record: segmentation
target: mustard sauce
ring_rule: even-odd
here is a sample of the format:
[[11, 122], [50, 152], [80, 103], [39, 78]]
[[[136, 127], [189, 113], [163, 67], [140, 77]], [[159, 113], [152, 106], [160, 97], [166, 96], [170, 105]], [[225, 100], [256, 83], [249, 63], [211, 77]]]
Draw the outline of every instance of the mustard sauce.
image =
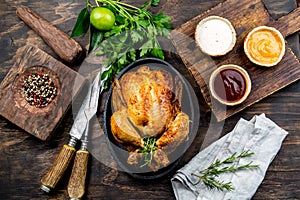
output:
[[261, 29], [251, 34], [248, 40], [247, 47], [247, 49], [251, 57], [258, 62], [264, 64], [270, 64], [276, 62], [280, 57], [282, 51], [284, 47], [283, 46], [282, 41], [280, 37], [276, 32], [266, 29]]

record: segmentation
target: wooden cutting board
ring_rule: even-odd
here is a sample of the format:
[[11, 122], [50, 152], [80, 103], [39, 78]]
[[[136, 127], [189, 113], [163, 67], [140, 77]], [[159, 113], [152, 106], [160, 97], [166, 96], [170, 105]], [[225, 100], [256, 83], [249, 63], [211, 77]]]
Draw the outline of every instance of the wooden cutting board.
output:
[[[271, 68], [267, 68], [255, 65], [248, 60], [243, 50], [243, 41], [249, 31], [258, 26], [265, 25], [277, 28], [285, 37], [300, 30], [300, 8], [298, 8], [291, 13], [275, 21], [269, 14], [261, 0], [227, 0], [220, 4], [190, 20], [171, 32], [171, 38], [181, 58], [196, 80], [201, 90], [205, 100], [211, 108], [219, 122], [237, 113], [242, 110], [290, 84], [300, 79], [300, 65], [299, 61], [287, 45], [285, 55], [282, 61], [277, 65]], [[211, 96], [208, 87], [208, 81], [212, 72], [221, 65], [229, 63], [239, 65], [248, 71], [252, 81], [252, 90], [246, 101], [241, 104], [236, 106], [227, 107], [214, 100]], [[197, 46], [194, 39], [194, 34], [196, 26], [202, 19], [212, 15], [217, 15], [228, 19], [233, 25], [237, 33], [237, 42], [233, 50], [224, 56], [213, 58], [203, 54]]]
[[[1, 115], [24, 130], [42, 140], [46, 140], [54, 130], [72, 103], [72, 98], [74, 98], [82, 87], [84, 83], [85, 79], [79, 74], [36, 47], [30, 45], [25, 47], [20, 54], [16, 56], [17, 58], [14, 64], [0, 85], [0, 115]], [[58, 93], [55, 99], [45, 108], [37, 108], [34, 106], [29, 105], [20, 91], [21, 84], [24, 77], [30, 73], [38, 73], [38, 72], [50, 74], [49, 75], [58, 88]]]

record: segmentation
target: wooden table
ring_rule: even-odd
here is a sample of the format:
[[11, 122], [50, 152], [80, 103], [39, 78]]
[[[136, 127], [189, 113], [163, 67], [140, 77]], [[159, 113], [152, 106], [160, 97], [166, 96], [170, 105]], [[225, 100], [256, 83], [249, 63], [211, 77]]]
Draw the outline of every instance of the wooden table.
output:
[[[201, 108], [201, 117], [198, 133], [192, 145], [176, 169], [178, 169], [188, 162], [197, 152], [231, 130], [240, 118], [250, 119], [256, 114], [264, 113], [280, 126], [290, 133], [285, 140], [280, 151], [268, 169], [266, 176], [253, 199], [300, 199], [300, 85], [299, 81], [275, 93], [223, 122], [218, 123], [207, 109], [200, 94], [200, 90], [193, 79], [187, 71], [178, 56], [168, 55], [166, 59], [173, 64], [189, 79], [198, 95]], [[73, 116], [70, 110], [63, 119], [57, 130], [49, 140], [44, 142], [30, 135], [0, 116], [0, 199], [67, 199], [66, 187], [70, 173], [70, 168], [59, 184], [55, 193], [48, 195], [39, 190], [40, 180], [49, 168], [63, 145], [69, 140], [68, 133], [73, 122]], [[17, 5], [26, 5], [63, 31], [70, 34], [78, 13], [83, 7], [85, 1], [78, 2], [58, 0], [40, 1], [35, 0], [15, 1], [10, 0], [2, 1], [0, 5], [0, 80], [1, 82], [12, 65], [21, 48], [27, 44], [34, 44], [54, 57], [59, 59], [39, 36], [38, 36], [19, 19], [15, 13]], [[174, 175], [174, 171], [164, 179], [148, 182], [137, 180], [132, 178], [123, 172], [112, 169], [102, 164], [93, 156], [89, 162], [86, 199], [175, 199], [169, 179]], [[176, 28], [188, 20], [222, 1], [200, 0], [196, 1], [190, 0], [161, 0], [160, 6], [153, 9], [154, 13], [162, 12], [173, 18], [172, 24]], [[289, 12], [296, 7], [296, 2], [292, 0], [264, 0], [265, 4], [272, 16], [276, 18]], [[296, 34], [287, 40], [299, 57], [299, 36]], [[83, 47], [87, 47], [88, 35], [75, 38]], [[135, 5], [141, 5], [143, 1], [132, 1]], [[76, 70], [79, 66], [68, 66]], [[100, 110], [104, 108], [102, 104]]]

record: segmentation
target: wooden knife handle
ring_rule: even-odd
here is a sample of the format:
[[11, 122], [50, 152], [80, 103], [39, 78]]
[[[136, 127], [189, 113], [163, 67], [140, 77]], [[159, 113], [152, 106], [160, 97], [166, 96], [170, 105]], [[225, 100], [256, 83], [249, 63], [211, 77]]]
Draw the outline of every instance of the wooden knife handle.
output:
[[72, 200], [80, 200], [84, 194], [85, 192], [85, 187], [87, 168], [88, 162], [89, 152], [85, 150], [78, 150], [75, 157], [74, 164], [72, 170], [71, 176], [69, 181], [67, 190], [70, 198]]
[[16, 12], [19, 17], [30, 27], [46, 42], [61, 59], [68, 63], [73, 63], [77, 61], [81, 58], [83, 54], [83, 50], [79, 43], [78, 43], [72, 38], [68, 35], [49, 23], [44, 19], [32, 11], [32, 10], [25, 6], [19, 6]]
[[295, 9], [295, 10], [288, 14], [282, 17], [275, 21], [270, 22], [268, 25], [276, 28], [282, 33], [283, 37], [286, 37], [300, 30], [300, 7], [299, 7]]
[[41, 189], [45, 191], [46, 192], [50, 192], [57, 184], [63, 175], [69, 164], [72, 159], [75, 152], [76, 151], [74, 147], [70, 146], [65, 144], [62, 148], [59, 154], [55, 160], [51, 168], [41, 180], [41, 185], [42, 183]]

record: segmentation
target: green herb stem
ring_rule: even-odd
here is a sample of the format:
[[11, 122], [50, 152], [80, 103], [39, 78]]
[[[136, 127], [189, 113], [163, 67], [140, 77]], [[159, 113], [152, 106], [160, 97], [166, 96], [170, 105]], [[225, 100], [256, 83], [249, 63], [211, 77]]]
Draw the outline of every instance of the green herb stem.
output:
[[144, 167], [152, 162], [153, 158], [153, 156], [154, 152], [157, 148], [155, 144], [156, 144], [156, 138], [152, 137], [148, 137], [150, 138], [144, 138], [144, 143], [143, 148], [138, 152], [143, 154], [143, 162], [145, 163], [140, 166], [141, 168]]
[[[96, 2], [100, 2], [104, 4], [105, 4], [105, 3], [110, 5], [111, 6], [124, 17], [128, 18], [132, 21], [134, 21], [134, 19], [131, 13], [130, 15], [130, 12], [136, 12], [140, 9], [134, 6], [128, 5], [130, 4], [123, 3], [119, 1], [107, 0], [96, 0]], [[132, 9], [127, 9], [130, 8]]]
[[131, 8], [131, 11], [139, 11], [140, 9], [132, 5], [125, 3], [124, 3], [120, 1], [116, 2], [120, 5], [124, 6], [124, 10], [125, 9]]
[[257, 168], [260, 166], [258, 165], [252, 164], [252, 162], [250, 162], [244, 165], [239, 166], [235, 165], [222, 167], [221, 168], [219, 167], [223, 165], [237, 162], [240, 157], [240, 159], [242, 158], [251, 156], [255, 153], [249, 151], [245, 151], [238, 155], [234, 153], [229, 157], [222, 161], [221, 162], [218, 158], [215, 162], [205, 169], [200, 171], [200, 175], [198, 174], [192, 173], [191, 175], [199, 178], [198, 182], [193, 185], [198, 185], [201, 181], [210, 189], [216, 188], [217, 189], [222, 191], [225, 190], [231, 191], [235, 188], [231, 185], [231, 182], [223, 183], [225, 182], [216, 180], [216, 177], [223, 173], [230, 173], [245, 169], [250, 169]]

